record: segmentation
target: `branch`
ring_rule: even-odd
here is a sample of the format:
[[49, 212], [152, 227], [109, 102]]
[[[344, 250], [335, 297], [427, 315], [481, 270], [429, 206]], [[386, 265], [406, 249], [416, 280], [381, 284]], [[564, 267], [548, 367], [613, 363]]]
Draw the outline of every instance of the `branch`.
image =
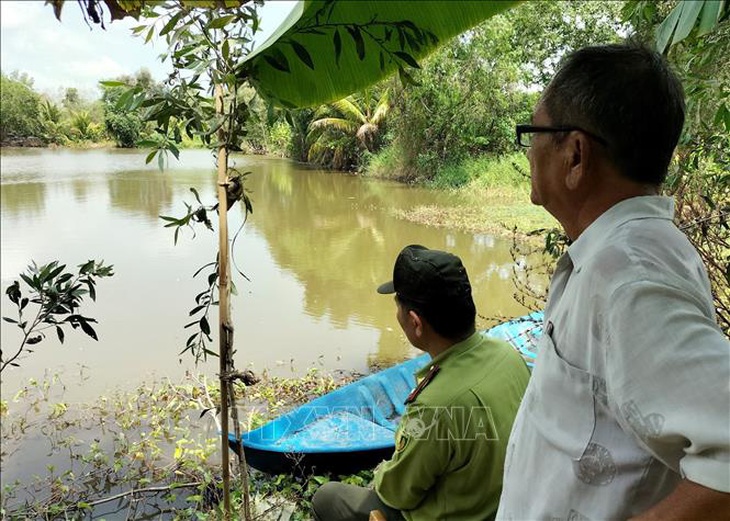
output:
[[130, 496], [140, 493], [164, 492], [180, 488], [190, 488], [200, 486], [203, 482], [190, 482], [192, 483], [176, 484], [165, 486], [150, 487], [137, 489], [134, 489], [124, 492], [112, 496], [87, 503], [88, 507], [93, 507], [105, 503]]
[[710, 213], [710, 214], [702, 218], [692, 220], [681, 224], [679, 227], [680, 230], [685, 231], [697, 226], [703, 223], [710, 222], [718, 218], [718, 221], [724, 217], [730, 216], [730, 212], [722, 210], [718, 210], [720, 211]]
[[[19, 348], [17, 352], [11, 357], [2, 362], [0, 366], [0, 373], [9, 365], [15, 361], [20, 355], [23, 352], [28, 338], [33, 331], [33, 329], [41, 322], [40, 318], [42, 310], [42, 305], [38, 310], [36, 316], [33, 320], [31, 327], [27, 331], [23, 329], [24, 336]], [[22, 320], [22, 310], [19, 310], [19, 325]]]

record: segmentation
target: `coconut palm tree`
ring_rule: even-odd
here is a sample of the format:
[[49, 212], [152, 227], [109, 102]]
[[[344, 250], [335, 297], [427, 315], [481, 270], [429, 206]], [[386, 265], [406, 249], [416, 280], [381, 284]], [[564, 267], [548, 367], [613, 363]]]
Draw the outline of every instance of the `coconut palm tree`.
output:
[[310, 144], [308, 157], [309, 161], [339, 169], [347, 169], [355, 166], [363, 150], [371, 153], [377, 151], [381, 144], [385, 121], [390, 108], [390, 91], [387, 87], [378, 97], [372, 90], [365, 90], [361, 95], [353, 95], [324, 106], [319, 110], [310, 124], [307, 139]]

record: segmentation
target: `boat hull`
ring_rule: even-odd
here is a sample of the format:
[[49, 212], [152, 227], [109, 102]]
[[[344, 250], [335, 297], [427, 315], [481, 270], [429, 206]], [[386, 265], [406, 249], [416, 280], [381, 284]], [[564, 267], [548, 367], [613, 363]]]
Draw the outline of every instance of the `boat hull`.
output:
[[[425, 354], [363, 378], [302, 405], [256, 429], [242, 434], [241, 438], [248, 465], [266, 473], [337, 474], [349, 474], [376, 466], [381, 461], [390, 457], [394, 449], [396, 428], [405, 408], [405, 399], [416, 384], [414, 373], [429, 362], [429, 356]], [[481, 334], [505, 340], [522, 354], [530, 369], [535, 361], [537, 340], [541, 333], [542, 313], [538, 312], [497, 325]], [[236, 450], [236, 439], [231, 433], [228, 443]]]

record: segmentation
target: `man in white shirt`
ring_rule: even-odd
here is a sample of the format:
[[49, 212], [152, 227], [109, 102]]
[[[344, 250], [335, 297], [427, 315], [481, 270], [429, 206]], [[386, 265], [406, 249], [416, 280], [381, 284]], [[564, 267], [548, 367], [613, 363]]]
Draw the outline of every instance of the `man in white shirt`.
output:
[[551, 283], [538, 359], [510, 437], [498, 520], [695, 519], [728, 519], [730, 505], [730, 344], [717, 325], [708, 278], [698, 253], [673, 223], [673, 200], [658, 195], [683, 126], [684, 100], [681, 84], [660, 55], [639, 45], [629, 44], [585, 48], [569, 55], [539, 101], [531, 125], [517, 125], [518, 142], [528, 148], [532, 182], [531, 201], [557, 217], [572, 243], [558, 263]]

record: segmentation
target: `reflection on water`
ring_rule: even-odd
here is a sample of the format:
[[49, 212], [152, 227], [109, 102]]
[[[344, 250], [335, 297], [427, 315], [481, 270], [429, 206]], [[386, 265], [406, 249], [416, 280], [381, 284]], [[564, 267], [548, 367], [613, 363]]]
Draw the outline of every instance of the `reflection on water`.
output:
[[22, 184], [2, 184], [0, 187], [0, 205], [3, 215], [7, 213], [20, 218], [24, 216], [29, 217], [43, 212], [45, 204], [46, 188], [46, 184], [39, 182], [31, 182]]
[[[512, 297], [510, 244], [494, 237], [425, 226], [394, 218], [394, 211], [427, 204], [456, 205], [454, 196], [428, 190], [305, 168], [285, 160], [240, 156], [235, 159], [238, 169], [252, 172], [247, 181], [255, 212], [242, 229], [243, 210], [237, 205], [229, 213], [235, 270], [250, 278], [233, 273], [239, 295], [232, 299], [238, 366], [280, 373], [301, 373], [314, 364], [329, 369], [365, 371], [372, 364], [392, 362], [414, 354], [397, 325], [393, 299], [376, 294], [375, 286], [390, 278], [394, 259], [403, 246], [414, 242], [460, 254], [472, 279], [478, 310], [482, 316], [516, 316], [526, 311]], [[176, 378], [193, 365], [189, 359], [177, 360], [188, 332], [183, 330], [196, 293], [205, 289], [205, 280], [190, 277], [200, 266], [215, 259], [217, 236], [204, 229], [182, 233], [177, 246], [158, 215], [183, 215], [185, 202], [194, 202], [189, 187], [196, 187], [205, 201], [213, 202], [215, 182], [214, 165], [208, 151], [183, 151], [182, 160], [163, 173], [144, 163], [145, 152], [108, 150], [70, 151], [2, 149], [1, 272], [3, 291], [32, 258], [41, 263], [56, 259], [74, 265], [94, 257], [115, 265], [116, 276], [100, 283], [98, 301], [86, 312], [99, 319], [98, 344], [71, 331], [63, 347], [50, 337], [18, 369], [3, 375], [2, 389], [13, 392], [27, 376], [39, 378], [47, 368], [72, 371], [83, 363], [90, 377], [77, 393], [89, 398], [113, 387], [131, 388], [150, 375]], [[18, 333], [10, 324], [2, 323], [2, 346], [18, 345]], [[198, 369], [213, 375], [218, 365], [212, 360]], [[10, 312], [3, 299], [2, 315]]]

